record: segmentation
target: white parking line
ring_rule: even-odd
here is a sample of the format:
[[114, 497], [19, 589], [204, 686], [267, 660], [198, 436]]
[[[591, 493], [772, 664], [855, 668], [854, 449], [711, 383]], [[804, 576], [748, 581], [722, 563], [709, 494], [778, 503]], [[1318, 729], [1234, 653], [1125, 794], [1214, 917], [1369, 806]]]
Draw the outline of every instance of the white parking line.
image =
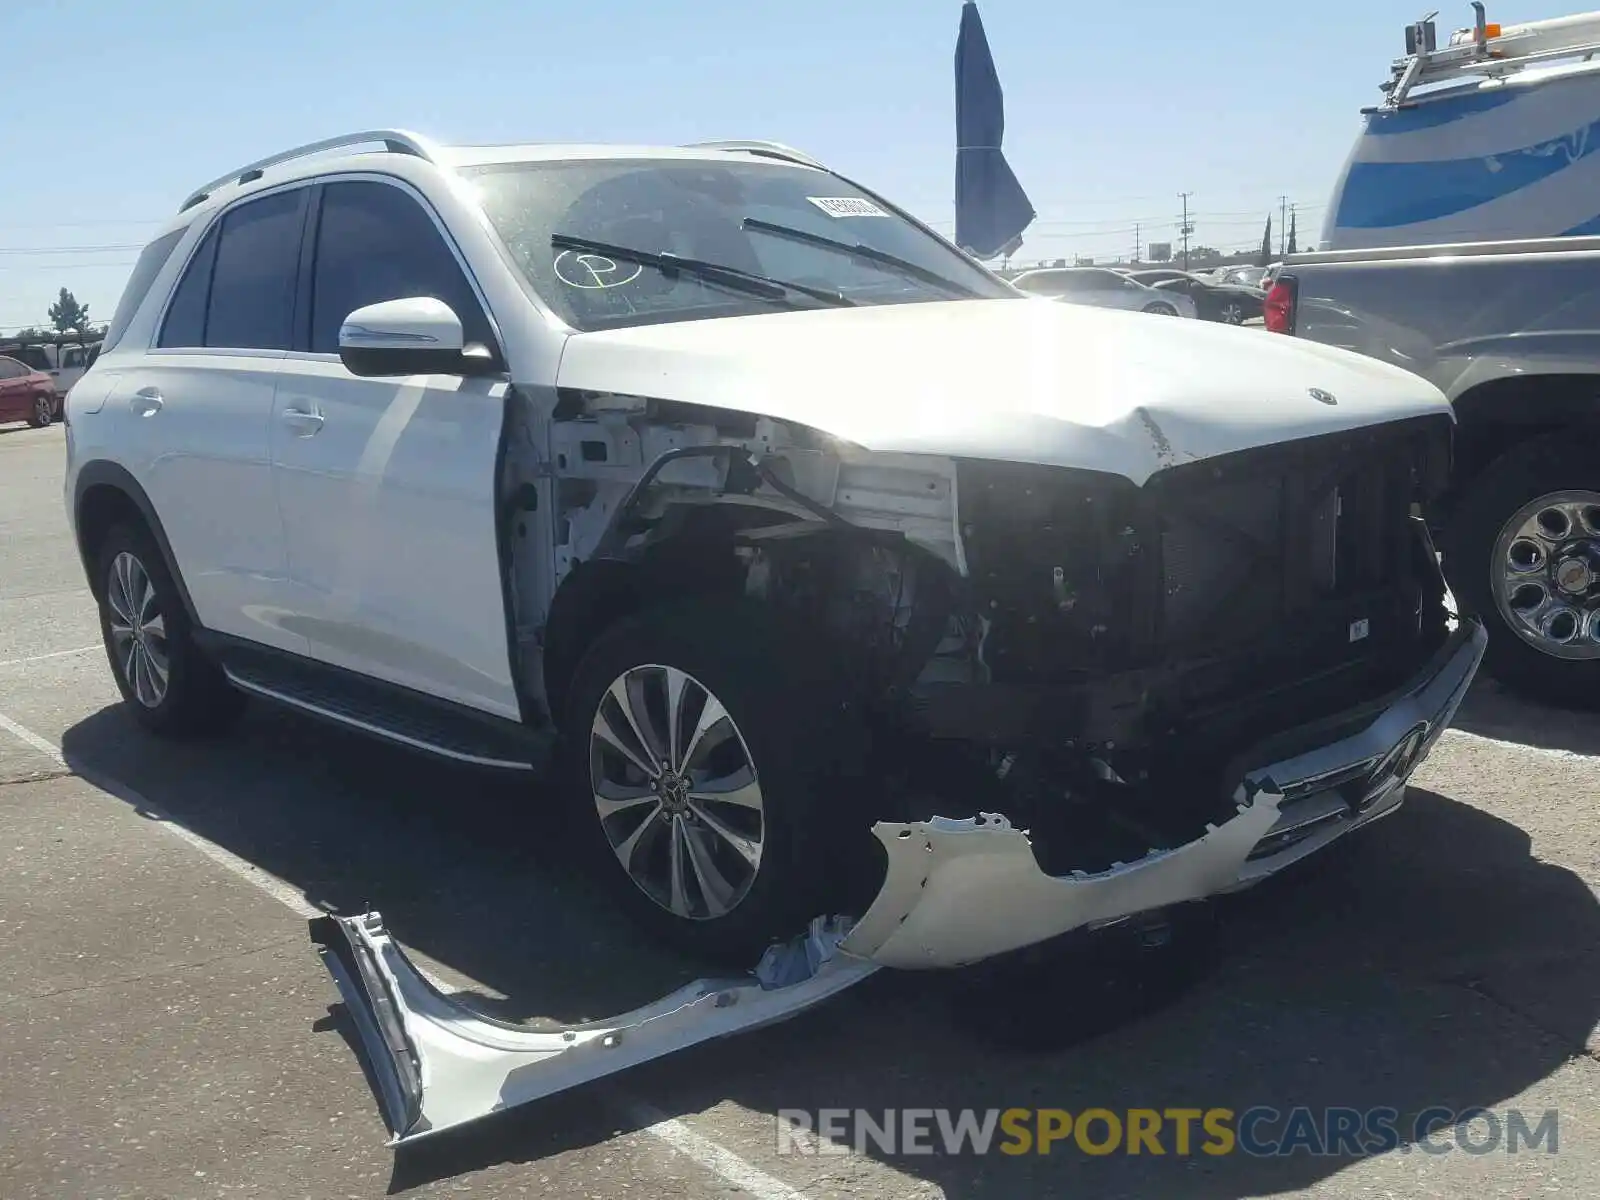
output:
[[[142, 816], [152, 820], [220, 866], [304, 918], [322, 915], [322, 911], [308, 902], [292, 885], [184, 826], [132, 788], [65, 759], [60, 747], [0, 712], [0, 728], [94, 786], [118, 799]], [[806, 1200], [805, 1195], [714, 1141], [691, 1129], [687, 1124], [622, 1091], [612, 1089], [616, 1105], [632, 1124], [728, 1183], [761, 1200]], [[449, 990], [437, 978], [424, 973], [431, 983], [443, 991]]]
[[71, 656], [88, 652], [101, 650], [103, 646], [99, 643], [88, 646], [13, 659], [0, 661], [0, 668], [22, 665], [52, 659]]

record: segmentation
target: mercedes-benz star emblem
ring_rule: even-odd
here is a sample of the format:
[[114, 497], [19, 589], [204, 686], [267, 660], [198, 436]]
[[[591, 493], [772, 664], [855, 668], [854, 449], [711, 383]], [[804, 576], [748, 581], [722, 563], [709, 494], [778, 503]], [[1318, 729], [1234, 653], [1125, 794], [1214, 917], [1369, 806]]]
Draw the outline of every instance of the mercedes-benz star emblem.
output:
[[1430, 730], [1428, 722], [1419, 722], [1392, 748], [1367, 779], [1357, 810], [1364, 813], [1384, 798], [1396, 787], [1404, 783], [1418, 764]]
[[1308, 389], [1308, 394], [1315, 400], [1327, 405], [1337, 405], [1337, 398], [1332, 394], [1324, 390], [1314, 387]]

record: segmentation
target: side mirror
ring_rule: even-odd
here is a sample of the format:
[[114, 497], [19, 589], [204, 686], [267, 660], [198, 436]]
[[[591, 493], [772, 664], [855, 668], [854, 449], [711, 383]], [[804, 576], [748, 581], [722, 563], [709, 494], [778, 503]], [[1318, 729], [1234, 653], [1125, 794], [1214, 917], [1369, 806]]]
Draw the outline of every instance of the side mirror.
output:
[[482, 346], [465, 347], [463, 328], [459, 317], [446, 303], [430, 297], [408, 297], [365, 306], [349, 314], [341, 326], [338, 337], [340, 360], [351, 373], [365, 378], [433, 374], [482, 375], [495, 367], [492, 355]]

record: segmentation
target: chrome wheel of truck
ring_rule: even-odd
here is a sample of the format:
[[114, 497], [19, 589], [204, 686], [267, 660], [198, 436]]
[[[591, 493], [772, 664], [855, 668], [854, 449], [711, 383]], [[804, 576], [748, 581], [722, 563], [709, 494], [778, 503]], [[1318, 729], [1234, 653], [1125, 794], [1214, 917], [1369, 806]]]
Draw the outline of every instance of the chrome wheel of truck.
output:
[[1600, 491], [1570, 490], [1544, 494], [1523, 505], [1502, 527], [1491, 559], [1495, 597], [1502, 618], [1522, 639], [1542, 653], [1561, 659], [1600, 659]]
[[1460, 493], [1445, 516], [1440, 546], [1444, 569], [1461, 610], [1482, 616], [1490, 629], [1484, 669], [1502, 683], [1534, 699], [1575, 708], [1600, 708], [1600, 448], [1565, 433], [1517, 445], [1475, 476], [1458, 483]]

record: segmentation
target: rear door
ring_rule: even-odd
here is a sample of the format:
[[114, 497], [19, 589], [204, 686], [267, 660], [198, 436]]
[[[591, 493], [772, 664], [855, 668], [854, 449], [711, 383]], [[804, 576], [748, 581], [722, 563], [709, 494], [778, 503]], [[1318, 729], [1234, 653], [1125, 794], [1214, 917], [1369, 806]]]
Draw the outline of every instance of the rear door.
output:
[[501, 356], [487, 309], [441, 223], [419, 195], [392, 177], [334, 179], [322, 185], [313, 227], [310, 278], [303, 292], [308, 314], [278, 384], [270, 440], [291, 576], [291, 625], [306, 636], [313, 658], [504, 717], [520, 715], [511, 675], [495, 516], [496, 466], [507, 387], [504, 381], [443, 376], [371, 379], [354, 376], [338, 360], [338, 330], [352, 310], [385, 300], [427, 295], [442, 300], [461, 317], [467, 341], [482, 343]]
[[169, 301], [154, 347], [128, 370], [115, 399], [127, 437], [120, 439], [137, 462], [136, 471], [163, 525], [202, 623], [208, 628], [288, 650], [304, 651], [304, 639], [284, 626], [285, 547], [271, 470], [268, 437], [274, 382], [291, 340], [299, 256], [308, 190], [302, 187], [251, 198], [228, 209], [201, 239]]

